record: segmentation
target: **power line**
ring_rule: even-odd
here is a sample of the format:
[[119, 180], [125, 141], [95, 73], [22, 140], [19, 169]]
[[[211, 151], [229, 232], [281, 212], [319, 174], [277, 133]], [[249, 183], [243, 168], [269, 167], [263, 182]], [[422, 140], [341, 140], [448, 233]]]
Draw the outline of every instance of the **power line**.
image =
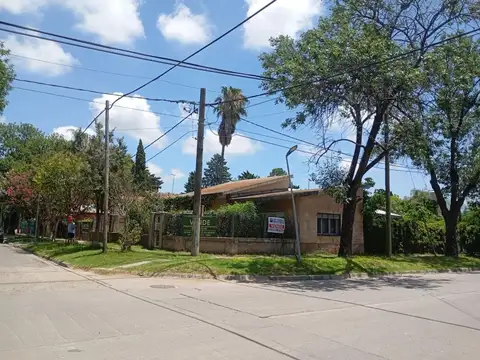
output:
[[[272, 0], [267, 4], [257, 11], [221, 35], [188, 56], [154, 78], [124, 95], [122, 96], [127, 96], [140, 90], [162, 77], [180, 65], [209, 47], [224, 38], [260, 13], [276, 2], [278, 0]], [[111, 106], [112, 106], [123, 97], [120, 97], [113, 102]]]
[[[131, 91], [114, 100], [110, 106], [110, 109], [120, 100], [124, 97], [136, 92], [144, 88], [162, 77], [180, 65], [196, 55], [209, 47], [222, 39], [241, 26], [257, 15], [264, 10], [276, 2], [278, 0], [273, 0], [253, 14], [218, 37], [208, 43], [171, 67], [157, 76]], [[93, 121], [86, 127], [85, 131], [92, 125], [94, 121]]]
[[[241, 120], [246, 122], [250, 124], [268, 131], [278, 134], [287, 138], [289, 138], [298, 142], [317, 148], [321, 150], [326, 150], [323, 148], [319, 148], [321, 147], [317, 144], [298, 138], [275, 130], [256, 123], [243, 118]], [[354, 157], [350, 154], [342, 152], [342, 151], [330, 149], [329, 151], [340, 155], [345, 156], [352, 158]], [[407, 168], [408, 170], [408, 167], [397, 164], [392, 164], [392, 166]], [[268, 136], [266, 135], [261, 135], [264, 136]], [[256, 135], [260, 135], [262, 134], [258, 134]], [[317, 155], [316, 153], [313, 155]], [[273, 138], [276, 139], [278, 138]]]
[[[44, 31], [3, 21], [0, 21], [0, 25], [2, 25], [33, 32], [33, 34], [2, 28], [0, 30], [18, 35], [25, 36], [47, 41], [56, 42], [67, 45], [95, 51], [147, 61], [155, 62], [166, 65], [173, 65], [181, 61], [176, 59], [149, 54], [105, 45], [72, 37], [65, 36], [60, 34]], [[215, 73], [237, 77], [259, 80], [272, 80], [267, 77], [260, 75], [236, 71], [186, 62], [181, 62], [180, 67], [200, 71]], [[59, 39], [54, 39], [34, 34], [41, 34], [53, 37]]]
[[[14, 86], [12, 86], [12, 89], [20, 90], [35, 93], [52, 96], [64, 98], [72, 100], [80, 101], [95, 104], [99, 104], [104, 105], [104, 103], [98, 101], [94, 101], [82, 98], [75, 97], [43, 91]], [[125, 106], [117, 105], [118, 108], [121, 108], [136, 111], [151, 113], [158, 115], [171, 117], [176, 118], [181, 118], [182, 116], [159, 112], [135, 108]]]
[[[472, 30], [446, 38], [430, 44], [426, 45], [421, 50], [420, 48], [411, 50], [395, 55], [383, 60], [379, 60], [355, 67], [321, 78], [299, 84], [287, 86], [282, 88], [261, 93], [245, 97], [247, 100], [251, 99], [275, 94], [279, 92], [296, 88], [323, 82], [339, 76], [345, 75], [350, 73], [368, 68], [374, 66], [386, 64], [397, 61], [402, 58], [406, 57], [417, 52], [441, 45], [447, 42], [466, 36], [471, 35], [479, 31], [480, 31], [480, 27]], [[229, 100], [206, 104], [209, 106], [217, 106], [224, 103], [236, 101], [237, 100]]]
[[149, 162], [159, 155], [161, 154], [168, 149], [177, 143], [187, 135], [196, 131], [188, 131], [166, 147], [151, 157], [145, 162]]
[[[15, 78], [15, 81], [33, 84], [51, 87], [83, 92], [86, 92], [95, 94], [106, 95], [119, 96], [118, 94], [101, 91], [89, 89], [68, 86], [43, 82], [24, 79]], [[169, 99], [155, 98], [136, 96], [129, 95], [128, 98], [139, 99], [144, 99], [149, 101], [158, 102], [163, 102], [180, 104], [184, 104], [197, 105], [197, 102], [192, 101], [188, 100], [175, 100]]]
[[[181, 124], [188, 118], [197, 111], [195, 109], [192, 111], [186, 116], [172, 127], [167, 131], [164, 133], [159, 137], [153, 141], [148, 144], [148, 145], [144, 147], [144, 150], [148, 149], [150, 147], [168, 134]], [[134, 155], [133, 155], [132, 158], [136, 156]]]
[[[232, 135], [248, 139], [262, 143], [282, 148], [287, 149], [287, 150], [291, 148], [291, 146], [286, 146], [271, 142], [251, 137], [235, 133], [235, 134]], [[316, 155], [316, 153], [310, 151], [299, 149], [295, 151], [311, 155]], [[407, 172], [407, 170], [397, 169], [391, 169], [391, 171], [406, 172]], [[411, 171], [419, 173], [424, 173], [420, 171], [410, 170]], [[381, 169], [385, 169], [381, 167], [380, 166], [379, 168], [378, 165], [374, 168]], [[400, 165], [393, 165], [398, 167]], [[347, 156], [352, 156], [347, 154]]]
[[[36, 58], [24, 56], [9, 52], [8, 56], [44, 63], [73, 69], [77, 69], [86, 71], [91, 72], [100, 73], [110, 75], [125, 77], [144, 79], [150, 79], [151, 77], [139, 75], [130, 74], [114, 72], [103, 70], [90, 68], [76, 65], [72, 65], [64, 64], [56, 62], [49, 61]], [[162, 80], [158, 80], [160, 81], [169, 84], [183, 87], [198, 90], [201, 88], [185, 84], [174, 82], [167, 80]], [[207, 89], [207, 91], [218, 94], [221, 92], [212, 90]]]

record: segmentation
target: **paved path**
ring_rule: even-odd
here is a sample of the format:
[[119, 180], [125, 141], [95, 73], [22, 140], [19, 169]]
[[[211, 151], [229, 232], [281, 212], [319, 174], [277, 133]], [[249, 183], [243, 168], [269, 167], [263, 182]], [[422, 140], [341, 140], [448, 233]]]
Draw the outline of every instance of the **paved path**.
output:
[[142, 278], [123, 276], [106, 277], [62, 268], [6, 245], [0, 245], [0, 360], [43, 360], [66, 359], [80, 360], [225, 359], [344, 359], [361, 360], [388, 359], [454, 360], [479, 358], [480, 349], [480, 274], [453, 274], [339, 281], [263, 284], [242, 284], [212, 281]]

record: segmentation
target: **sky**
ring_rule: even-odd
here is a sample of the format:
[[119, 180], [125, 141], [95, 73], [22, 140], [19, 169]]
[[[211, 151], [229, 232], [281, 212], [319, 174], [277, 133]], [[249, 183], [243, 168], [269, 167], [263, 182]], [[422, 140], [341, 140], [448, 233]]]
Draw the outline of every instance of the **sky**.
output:
[[[267, 0], [16, 0], [0, 0], [0, 20], [111, 46], [177, 59], [183, 59], [267, 4]], [[167, 65], [103, 53], [0, 31], [0, 39], [10, 51], [17, 77], [8, 99], [9, 103], [0, 121], [33, 124], [47, 133], [55, 132], [69, 138], [77, 127], [85, 128], [103, 108], [106, 100], [114, 101], [117, 96], [131, 91], [167, 69]], [[214, 101], [223, 85], [241, 88], [246, 96], [262, 93], [260, 81], [177, 68], [137, 93], [135, 98], [122, 98], [110, 111], [110, 122], [116, 136], [124, 137], [131, 153], [135, 152], [139, 138], [147, 144], [165, 133], [191, 110], [188, 105], [155, 101], [149, 99], [173, 99], [199, 102], [200, 87], [207, 88], [207, 103]], [[197, 64], [262, 75], [262, 68], [258, 58], [261, 53], [270, 51], [269, 38], [284, 34], [297, 38], [302, 32], [316, 26], [319, 17], [328, 13], [328, 4], [318, 0], [278, 0], [275, 4], [226, 37], [189, 60]], [[288, 147], [298, 144], [301, 150], [312, 151], [312, 147], [241, 121], [231, 144], [226, 150], [225, 156], [233, 178], [246, 170], [261, 176], [267, 176], [272, 168], [286, 168], [285, 155]], [[164, 179], [163, 191], [182, 192], [189, 172], [194, 170], [196, 145], [195, 135], [197, 120], [192, 116], [145, 151], [148, 159], [166, 147], [172, 145], [147, 164], [151, 171]], [[296, 112], [272, 101], [249, 108], [247, 120], [315, 144], [319, 141], [315, 130], [307, 127], [296, 131], [281, 128], [282, 122]], [[409, 196], [411, 189], [429, 189], [427, 178], [421, 173], [393, 166], [391, 176], [391, 191], [402, 196]], [[297, 152], [289, 157], [294, 182], [303, 188], [316, 187], [307, 180], [314, 168], [308, 165], [309, 154]], [[211, 108], [207, 108], [206, 118], [204, 164], [221, 149], [216, 132], [219, 124]], [[351, 137], [351, 130], [337, 118], [329, 131], [332, 137]], [[99, 91], [97, 94], [47, 87], [17, 80], [36, 81]], [[378, 188], [384, 188], [384, 170], [381, 164], [366, 175], [373, 178]], [[342, 141], [335, 149], [347, 153], [353, 152], [352, 145]], [[264, 102], [272, 97], [260, 97], [251, 101], [251, 105]], [[343, 157], [342, 163], [348, 167], [348, 157]], [[38, 91], [62, 95], [53, 96]]]

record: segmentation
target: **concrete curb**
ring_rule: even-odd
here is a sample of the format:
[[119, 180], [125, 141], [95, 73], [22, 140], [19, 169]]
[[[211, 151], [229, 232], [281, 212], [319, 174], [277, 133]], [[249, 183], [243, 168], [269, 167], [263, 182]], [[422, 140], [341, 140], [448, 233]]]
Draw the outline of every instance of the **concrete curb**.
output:
[[[126, 274], [143, 277], [175, 278], [186, 279], [213, 279], [225, 281], [250, 282], [283, 282], [288, 281], [292, 282], [299, 281], [339, 280], [354, 279], [383, 278], [384, 277], [399, 277], [411, 275], [443, 274], [448, 273], [468, 273], [479, 272], [480, 268], [463, 268], [423, 271], [417, 271], [395, 272], [375, 274], [361, 273], [350, 273], [334, 275], [286, 275], [272, 276], [250, 275], [225, 275], [203, 274], [192, 274], [141, 272], [128, 272], [123, 269], [95, 268], [91, 268], [90, 271], [100, 274]], [[56, 259], [52, 257], [44, 256], [35, 253], [31, 250], [21, 245], [15, 244], [9, 244], [9, 245], [54, 263], [60, 266], [72, 269], [72, 265]]]
[[34, 255], [38, 257], [42, 258], [46, 260], [54, 263], [57, 265], [67, 268], [71, 269], [73, 267], [69, 264], [52, 257], [46, 256], [41, 255], [37, 254], [31, 250], [21, 245], [15, 244], [8, 244], [11, 246], [22, 250], [26, 252]]

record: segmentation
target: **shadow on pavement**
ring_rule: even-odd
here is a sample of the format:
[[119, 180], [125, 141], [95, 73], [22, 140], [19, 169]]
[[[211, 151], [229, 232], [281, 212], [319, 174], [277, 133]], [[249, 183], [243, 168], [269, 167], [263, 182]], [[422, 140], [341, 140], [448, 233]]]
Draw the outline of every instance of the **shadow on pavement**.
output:
[[258, 284], [267, 285], [297, 292], [318, 291], [332, 292], [336, 291], [367, 290], [380, 290], [386, 288], [394, 288], [417, 289], [429, 290], [439, 288], [452, 281], [451, 279], [437, 279], [420, 276], [408, 275], [410, 276], [400, 276], [396, 277], [390, 276], [371, 278], [345, 279], [339, 280], [322, 280], [302, 281], [284, 282], [280, 281], [276, 282], [264, 282], [258, 281], [254, 283]]

